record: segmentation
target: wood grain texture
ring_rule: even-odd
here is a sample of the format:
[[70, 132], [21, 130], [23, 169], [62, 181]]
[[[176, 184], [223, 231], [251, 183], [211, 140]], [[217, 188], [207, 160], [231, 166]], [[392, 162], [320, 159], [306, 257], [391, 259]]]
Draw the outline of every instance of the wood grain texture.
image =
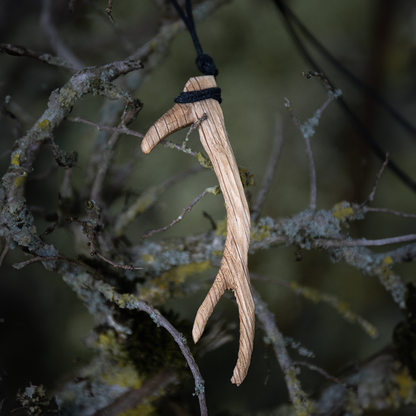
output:
[[[166, 113], [150, 128], [143, 140], [141, 146], [144, 153], [148, 153], [164, 138], [170, 134], [194, 123], [206, 114], [208, 119], [199, 124], [198, 129], [201, 141], [212, 163], [224, 197], [227, 211], [227, 235], [221, 267], [210, 290], [198, 311], [193, 326], [193, 338], [196, 343], [201, 336], [211, 313], [226, 289], [233, 290], [237, 301], [240, 321], [240, 342], [238, 358], [231, 381], [239, 386], [246, 376], [250, 364], [253, 347], [255, 320], [255, 309], [248, 271], [248, 251], [250, 240], [250, 214], [235, 158], [225, 128], [223, 113], [219, 103], [214, 98], [187, 104], [175, 104], [173, 108]], [[189, 79], [184, 89], [185, 92], [217, 87], [214, 76], [201, 76]]]

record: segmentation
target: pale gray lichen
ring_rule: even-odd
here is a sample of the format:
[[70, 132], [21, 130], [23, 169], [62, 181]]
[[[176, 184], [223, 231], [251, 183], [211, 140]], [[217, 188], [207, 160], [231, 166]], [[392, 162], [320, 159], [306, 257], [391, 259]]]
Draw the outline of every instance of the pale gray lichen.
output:
[[337, 89], [333, 91], [328, 91], [328, 97], [333, 99], [337, 99], [338, 97], [342, 95], [342, 91], [339, 89]]
[[286, 346], [288, 346], [295, 350], [300, 354], [298, 355], [304, 356], [310, 358], [314, 358], [315, 354], [311, 351], [309, 351], [306, 347], [302, 346], [300, 342], [294, 340], [294, 339], [290, 337], [286, 337], [284, 338]]
[[313, 117], [308, 119], [305, 123], [300, 126], [301, 131], [305, 139], [306, 138], [307, 139], [313, 136], [315, 132], [315, 127], [319, 125], [319, 120], [322, 114], [322, 111], [318, 109], [315, 113]]
[[195, 392], [191, 395], [196, 396], [197, 396], [205, 392], [205, 387], [203, 383], [196, 383], [195, 388]]
[[311, 249], [313, 240], [319, 238], [337, 237], [341, 231], [339, 220], [335, 218], [330, 212], [326, 211], [313, 212], [312, 210], [307, 210], [286, 221], [282, 225], [282, 232], [288, 239], [290, 244], [293, 244], [306, 249]]

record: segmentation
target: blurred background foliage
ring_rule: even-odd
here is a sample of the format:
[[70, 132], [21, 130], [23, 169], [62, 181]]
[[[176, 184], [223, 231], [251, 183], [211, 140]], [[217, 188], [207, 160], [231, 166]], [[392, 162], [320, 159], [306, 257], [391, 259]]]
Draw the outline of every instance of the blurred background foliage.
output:
[[[290, 100], [301, 122], [312, 116], [326, 99], [326, 91], [318, 80], [301, 78], [300, 73], [311, 69], [296, 49], [274, 4], [269, 0], [237, 0], [227, 2], [209, 17], [196, 25], [204, 51], [213, 57], [220, 72], [216, 82], [222, 89], [225, 122], [238, 164], [253, 172], [258, 183], [263, 179], [278, 119], [283, 123], [284, 139], [278, 166], [262, 215], [275, 218], [293, 215], [305, 209], [309, 198], [309, 175], [304, 141], [284, 107], [284, 97]], [[347, 323], [326, 304], [314, 304], [279, 286], [257, 281], [253, 283], [273, 312], [280, 330], [317, 354], [314, 362], [332, 373], [364, 360], [390, 343], [393, 329], [402, 318], [399, 308], [378, 281], [343, 263], [332, 264], [326, 252], [303, 252], [303, 260], [297, 263], [294, 246], [261, 251], [249, 257], [250, 272], [297, 282], [338, 296], [379, 329], [380, 337], [372, 341], [359, 326]], [[34, 264], [18, 272], [11, 265], [26, 259], [22, 252], [15, 250], [8, 254], [0, 270], [0, 355], [1, 397], [10, 397], [30, 383], [56, 388], [56, 381], [69, 379], [72, 372], [92, 356], [82, 340], [93, 326], [92, 318], [58, 275], [45, 271], [41, 264]], [[414, 1], [356, 0], [293, 0], [287, 3], [308, 28], [337, 59], [354, 74], [377, 91], [403, 116], [414, 123], [416, 112], [416, 5]], [[318, 209], [329, 209], [339, 201], [362, 202], [372, 189], [374, 179], [382, 163], [369, 149], [337, 103], [333, 102], [323, 115], [312, 142], [317, 173]], [[236, 328], [234, 341], [208, 354], [198, 362], [206, 382], [208, 407], [212, 413], [266, 410], [287, 401], [287, 390], [272, 353], [262, 341], [262, 333], [257, 332], [253, 361], [246, 381], [237, 389], [229, 381], [238, 346], [238, 333]], [[49, 66], [36, 60], [0, 54], [0, 101], [7, 96], [28, 116], [22, 127], [2, 113], [0, 129], [0, 171], [2, 176], [7, 169], [13, 144], [45, 110], [51, 91], [62, 86], [71, 76], [65, 69]], [[53, 7], [53, 17], [62, 39], [86, 66], [99, 65], [126, 58], [131, 52], [104, 15], [106, 0], [55, 0]], [[194, 52], [188, 32], [174, 37], [168, 57], [146, 76], [135, 94], [145, 105], [138, 117], [129, 127], [142, 133], [170, 107], [189, 77], [197, 75]], [[309, 45], [308, 39], [303, 37], [304, 41], [329, 78], [343, 91], [343, 97], [380, 144], [410, 177], [416, 178], [415, 139]], [[203, 171], [178, 182], [162, 195], [156, 204], [129, 227], [127, 235], [136, 245], [144, 231], [167, 225], [207, 187], [218, 184], [212, 171]], [[36, 51], [54, 54], [40, 23], [42, 1], [4, 0], [0, 2], [0, 42], [22, 45]], [[138, 156], [134, 172], [124, 187], [126, 192], [135, 195], [196, 164], [194, 159], [182, 153], [160, 146], [147, 156]], [[158, 0], [114, 0], [113, 17], [134, 51], [152, 38], [162, 22]], [[93, 127], [65, 122], [56, 130], [55, 139], [61, 149], [78, 152], [79, 160], [74, 175], [75, 188], [82, 184], [96, 131]], [[202, 216], [205, 210], [216, 222], [226, 217], [222, 196], [207, 194], [181, 222], [165, 233], [152, 236], [154, 240], [200, 233], [210, 229], [210, 222]], [[364, 220], [354, 222], [348, 230], [353, 237], [383, 238], [416, 232], [416, 220], [370, 212]], [[372, 206], [415, 213], [416, 195], [387, 168], [382, 177]], [[44, 179], [27, 183], [28, 205], [56, 213], [63, 168]], [[74, 107], [72, 114], [99, 123], [104, 98], [88, 95]], [[63, 226], [43, 239], [67, 255], [73, 256], [80, 252]], [[199, 293], [191, 299], [172, 300], [166, 305], [191, 322], [204, 293]], [[117, 145], [115, 165], [121, 166], [136, 147], [138, 138], [123, 135]], [[49, 149], [43, 146], [33, 174], [45, 173], [54, 163]], [[320, 375], [304, 370], [301, 377], [305, 391], [311, 392], [324, 381]], [[215, 316], [237, 321], [236, 308], [223, 299], [215, 310]], [[415, 280], [415, 262], [395, 267], [405, 282]], [[116, 213], [123, 209], [126, 200], [123, 195], [112, 202], [111, 211]], [[50, 225], [43, 215], [36, 215], [35, 222], [39, 232]], [[192, 133], [191, 146], [196, 151], [202, 149], [196, 133]], [[181, 143], [185, 134], [182, 130], [171, 139]], [[189, 387], [179, 391], [188, 400]], [[259, 186], [249, 189], [254, 199]]]

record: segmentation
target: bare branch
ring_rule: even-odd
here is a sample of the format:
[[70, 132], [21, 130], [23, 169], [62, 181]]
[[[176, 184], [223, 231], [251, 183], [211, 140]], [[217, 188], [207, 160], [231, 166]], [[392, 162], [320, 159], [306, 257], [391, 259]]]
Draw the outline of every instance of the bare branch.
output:
[[147, 231], [142, 237], [142, 239], [149, 237], [154, 234], [160, 232], [164, 232], [182, 220], [184, 216], [187, 212], [190, 212], [194, 205], [203, 197], [208, 193], [208, 189], [205, 190], [205, 191], [195, 198], [193, 202], [183, 209], [183, 210], [179, 217], [174, 220], [168, 225], [162, 228], [155, 230]]
[[416, 240], [416, 234], [410, 234], [397, 237], [388, 238], [375, 240], [359, 239], [349, 239], [335, 240], [315, 239], [313, 245], [316, 247], [342, 247], [365, 246], [381, 246], [389, 244], [395, 244], [410, 241]]
[[280, 151], [283, 139], [283, 124], [280, 118], [276, 122], [275, 129], [275, 133], [271, 153], [269, 159], [267, 168], [259, 191], [254, 206], [251, 211], [251, 220], [254, 222], [259, 218], [260, 212], [265, 200], [267, 194], [270, 188], [273, 179], [280, 153]]
[[389, 155], [390, 154], [386, 153], [386, 157], [384, 162], [376, 177], [375, 182], [373, 188], [371, 192], [364, 202], [360, 205], [362, 206], [364, 206], [366, 205], [373, 200], [378, 184], [382, 174], [388, 163], [389, 159]]
[[24, 56], [36, 59], [42, 62], [52, 65], [62, 67], [68, 69], [75, 72], [78, 68], [70, 63], [59, 57], [55, 57], [49, 54], [45, 53], [43, 54], [26, 48], [18, 45], [8, 44], [1, 43], [0, 46], [0, 52], [4, 52], [10, 55], [15, 56]]
[[315, 77], [319, 78], [325, 87], [328, 91], [333, 91], [333, 87], [330, 84], [328, 80], [327, 80], [322, 72], [310, 71], [307, 74], [303, 72], [301, 74], [302, 77], [306, 77], [306, 79], [310, 79], [312, 76]]
[[108, 3], [108, 5], [106, 9], [106, 12], [111, 21], [111, 22], [115, 23], [113, 18], [112, 15], [112, 8], [113, 0], [109, 0]]
[[123, 134], [135, 136], [141, 138], [145, 137], [144, 136], [144, 135], [140, 133], [125, 127], [115, 127], [107, 126], [89, 121], [83, 119], [79, 117], [66, 117], [66, 120], [73, 122], [81, 123], [93, 126], [97, 128], [97, 130], [102, 131], [110, 131], [117, 132]]
[[116, 268], [121, 268], [127, 270], [142, 270], [144, 269], [139, 267], [135, 267], [132, 265], [124, 265], [116, 263], [115, 263], [109, 259], [105, 258], [104, 256], [97, 252], [95, 252], [95, 255], [102, 259], [104, 261]]
[[65, 256], [59, 255], [55, 255], [57, 256], [34, 257], [24, 262], [17, 263], [13, 265], [14, 268], [19, 270], [20, 269], [26, 267], [26, 266], [36, 262], [51, 261], [61, 261], [73, 264], [81, 267], [93, 275], [99, 278], [103, 278], [98, 272], [88, 265], [80, 260], [75, 259]]
[[368, 207], [364, 206], [362, 210], [364, 212], [378, 212], [392, 214], [397, 216], [401, 216], [407, 218], [416, 218], [416, 214], [412, 214], [406, 213], [401, 212], [385, 208], [376, 208]]

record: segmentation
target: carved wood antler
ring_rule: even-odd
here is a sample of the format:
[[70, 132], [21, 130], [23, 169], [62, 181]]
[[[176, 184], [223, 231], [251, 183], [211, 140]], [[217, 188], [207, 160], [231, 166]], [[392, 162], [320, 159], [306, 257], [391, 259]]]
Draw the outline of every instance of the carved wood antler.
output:
[[[227, 235], [221, 267], [210, 290], [198, 311], [195, 319], [192, 333], [194, 342], [198, 341], [214, 308], [226, 289], [233, 290], [238, 304], [240, 323], [240, 343], [238, 357], [231, 381], [240, 386], [246, 375], [250, 364], [254, 337], [255, 309], [248, 272], [247, 259], [250, 237], [250, 219], [249, 210], [235, 158], [225, 129], [223, 113], [219, 103], [212, 98], [196, 102], [183, 104], [175, 104], [173, 108], [166, 113], [150, 128], [143, 140], [141, 146], [143, 153], [149, 153], [159, 142], [170, 134], [196, 122], [206, 114], [207, 120], [199, 124], [198, 128], [201, 141], [212, 163], [224, 197], [227, 211]], [[184, 92], [195, 91], [217, 87], [214, 76], [201, 76], [190, 79], [185, 86]]]

